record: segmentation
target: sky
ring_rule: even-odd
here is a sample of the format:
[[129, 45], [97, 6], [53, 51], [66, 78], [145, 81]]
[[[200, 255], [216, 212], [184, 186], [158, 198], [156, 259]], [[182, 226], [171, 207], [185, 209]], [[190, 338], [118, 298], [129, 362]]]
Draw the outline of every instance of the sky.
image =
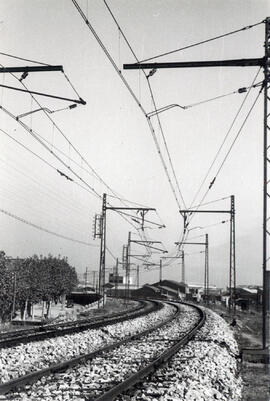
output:
[[[40, 106], [28, 94], [0, 87], [0, 104], [6, 111], [0, 110], [1, 169], [0, 182], [0, 245], [8, 256], [17, 257], [52, 254], [66, 256], [80, 275], [86, 270], [97, 271], [99, 267], [99, 240], [92, 237], [93, 217], [101, 211], [103, 193], [108, 193], [109, 204], [120, 207], [121, 203], [114, 196], [158, 210], [147, 214], [147, 219], [166, 225], [164, 229], [145, 228], [148, 240], [161, 241], [169, 256], [174, 256], [178, 250], [174, 243], [180, 239], [183, 231], [183, 220], [160, 158], [157, 147], [161, 152], [175, 190], [178, 194], [156, 117], [151, 118], [156, 136], [155, 141], [145, 117], [78, 12], [71, 0], [3, 0], [0, 5], [1, 65], [6, 66], [36, 65], [30, 62], [9, 57], [3, 53], [52, 65], [62, 65], [68, 81], [62, 72], [31, 72], [23, 82], [29, 89], [72, 99], [83, 98], [87, 104], [67, 109], [74, 102], [36, 96]], [[270, 14], [270, 3], [266, 0], [107, 0], [109, 6], [139, 60], [145, 59], [261, 22]], [[170, 156], [186, 207], [200, 203], [258, 94], [260, 88], [253, 88], [250, 93], [198, 197], [194, 198], [247, 93], [237, 93], [185, 109], [175, 107], [159, 115]], [[223, 199], [202, 208], [230, 210], [230, 195], [235, 195], [236, 209], [236, 271], [238, 284], [262, 284], [262, 275], [263, 99], [261, 94], [204, 202]], [[186, 106], [234, 92], [255, 82], [263, 81], [263, 73], [256, 67], [169, 69], [159, 70], [149, 78], [157, 108], [172, 104]], [[78, 3], [137, 98], [147, 113], [155, 110], [143, 72], [123, 70], [123, 64], [136, 61], [102, 0], [82, 0]], [[264, 53], [264, 23], [253, 28], [179, 52], [157, 58], [153, 61], [177, 61], [212, 60], [262, 57]], [[229, 284], [229, 215], [213, 214], [195, 214], [189, 226], [189, 239], [203, 240], [207, 232], [209, 236], [210, 283], [222, 287]], [[133, 240], [139, 239], [136, 223], [129, 224], [111, 209], [107, 214], [107, 245], [113, 256], [106, 252], [106, 268], [113, 268], [116, 256], [121, 259], [123, 244], [127, 243], [129, 230]], [[202, 283], [204, 270], [203, 247], [186, 245], [186, 278], [188, 282]], [[156, 282], [160, 272], [154, 268], [149, 271], [135, 258], [132, 263], [140, 265], [140, 284]], [[41, 110], [20, 119], [39, 136], [35, 138], [12, 117], [41, 108], [52, 110], [66, 109], [50, 114], [50, 121]], [[181, 280], [181, 261], [175, 258], [163, 271], [163, 278]], [[19, 80], [7, 73], [0, 76], [0, 84], [23, 88]], [[20, 220], [82, 242], [73, 242], [40, 230]], [[132, 253], [145, 254], [145, 248], [132, 243]], [[150, 260], [158, 264], [162, 254], [154, 253]], [[75, 181], [71, 181], [58, 173], [57, 169]], [[47, 149], [37, 141], [41, 138], [47, 145]], [[185, 207], [181, 198], [177, 195], [181, 208]], [[66, 166], [59, 162], [60, 156]]]

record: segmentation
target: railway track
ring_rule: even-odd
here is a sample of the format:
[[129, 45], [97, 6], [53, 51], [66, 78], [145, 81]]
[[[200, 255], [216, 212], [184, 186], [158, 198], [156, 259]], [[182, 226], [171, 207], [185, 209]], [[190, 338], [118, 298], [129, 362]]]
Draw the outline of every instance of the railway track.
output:
[[55, 399], [60, 400], [107, 400], [111, 401], [155, 370], [164, 363], [192, 338], [205, 321], [205, 314], [200, 308], [189, 305], [193, 313], [193, 317], [189, 323], [189, 331], [187, 328], [181, 329], [181, 305], [171, 304], [167, 308], [176, 311], [165, 320], [155, 326], [117, 342], [106, 346], [96, 351], [69, 360], [5, 383], [0, 386], [0, 394], [6, 394], [4, 400], [29, 400], [42, 401]]
[[160, 304], [147, 301], [139, 301], [139, 305], [126, 311], [111, 314], [107, 316], [94, 317], [74, 321], [55, 324], [49, 324], [36, 328], [26, 329], [3, 333], [0, 336], [0, 348], [11, 347], [19, 344], [42, 340], [83, 331], [83, 330], [94, 329], [113, 324], [129, 319], [147, 314], [160, 307]]

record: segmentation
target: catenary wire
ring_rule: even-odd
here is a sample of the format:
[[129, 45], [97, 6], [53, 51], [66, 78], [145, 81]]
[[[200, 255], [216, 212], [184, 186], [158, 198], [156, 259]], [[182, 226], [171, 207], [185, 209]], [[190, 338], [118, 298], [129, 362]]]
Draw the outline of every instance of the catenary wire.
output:
[[93, 244], [82, 241], [69, 237], [63, 235], [47, 229], [38, 225], [35, 224], [18, 216], [3, 209], [0, 209], [0, 212], [19, 221], [31, 226], [37, 229], [47, 233], [58, 237], [66, 240], [93, 247], [97, 247], [98, 245]]
[[257, 102], [258, 99], [261, 93], [263, 88], [262, 87], [258, 94], [249, 111], [241, 126], [228, 151], [225, 156], [225, 157], [218, 170], [214, 178], [215, 179], [216, 179], [224, 165], [235, 143], [241, 133], [244, 126], [252, 111]]
[[[30, 95], [31, 97], [35, 102], [41, 109], [45, 116], [50, 120], [53, 125], [53, 126], [59, 133], [67, 142], [72, 149], [81, 159], [89, 168], [101, 183], [111, 192], [116, 195], [117, 195], [106, 183], [95, 170], [90, 164], [82, 155], [79, 151], [71, 142], [63, 131], [55, 122], [48, 112], [44, 109], [39, 101], [31, 94]], [[28, 89], [24, 82], [19, 80], [19, 79], [15, 74], [11, 73], [10, 74], [17, 80], [18, 80], [25, 89]], [[2, 67], [3, 65], [0, 64]]]
[[[201, 204], [200, 203], [200, 207], [209, 205], [210, 204], [216, 203], [220, 201], [226, 200], [230, 198], [230, 196], [226, 196], [228, 197], [225, 197], [214, 200]], [[198, 206], [197, 204], [196, 206], [192, 206], [195, 208], [199, 207]]]
[[203, 100], [198, 102], [183, 106], [180, 107], [183, 107], [185, 109], [193, 108], [194, 107], [220, 99], [225, 97], [230, 96], [234, 94], [240, 94], [247, 91], [249, 89], [255, 88], [261, 85], [262, 83], [263, 82], [259, 82], [255, 84], [248, 87], [243, 88], [239, 88], [239, 89], [229, 93], [221, 95], [211, 98]]
[[[13, 55], [1, 52], [0, 51], [0, 55], [6, 56], [12, 58], [37, 64], [45, 66], [50, 66], [50, 64], [42, 63], [44, 62], [39, 62], [35, 60], [28, 59]], [[65, 78], [71, 87], [77, 95], [80, 100], [81, 98], [81, 97], [68, 77], [66, 73], [65, 73], [63, 69], [62, 72]]]
[[155, 131], [151, 122], [149, 118], [147, 118], [147, 114], [145, 110], [137, 97], [124, 77], [110, 54], [99, 37], [80, 7], [76, 0], [72, 0], [72, 1], [76, 8], [88, 27], [100, 46], [108, 59], [111, 63], [113, 67], [124, 84], [142, 112], [146, 118], [155, 144], [158, 151], [159, 156], [169, 183], [174, 195], [174, 196], [179, 208], [179, 202], [174, 188], [172, 184], [168, 170], [164, 159], [162, 155], [161, 150], [156, 137]]
[[[59, 169], [58, 169], [46, 160], [39, 155], [33, 151], [28, 147], [16, 139], [1, 128], [0, 127], [0, 131], [3, 133], [18, 144], [19, 145], [36, 157], [48, 166], [53, 169], [57, 172], [59, 173]], [[91, 193], [91, 191], [76, 181], [72, 179], [72, 182], [76, 185], [90, 193]]]
[[197, 42], [193, 44], [176, 49], [166, 52], [162, 53], [146, 59], [140, 61], [137, 63], [141, 63], [145, 62], [161, 57], [175, 53], [181, 51], [198, 46], [219, 39], [229, 36], [236, 33], [250, 29], [259, 25], [260, 25], [265, 22], [265, 20], [261, 21], [261, 22], [250, 25], [244, 27], [227, 33], [214, 37], [201, 41]]
[[[0, 109], [4, 111], [7, 114], [14, 119], [32, 136], [50, 153], [62, 164], [70, 171], [81, 181], [88, 187], [90, 191], [88, 192], [94, 195], [100, 199], [103, 197], [82, 178], [69, 166], [57, 155], [41, 140], [34, 130], [30, 129], [27, 125], [19, 120], [16, 120], [16, 117], [10, 112], [2, 106], [0, 106]], [[126, 221], [137, 230], [137, 227], [127, 219], [123, 216], [122, 217]]]
[[[29, 175], [24, 172], [18, 165], [18, 159], [15, 158], [15, 166], [11, 164], [11, 168], [15, 171], [20, 174], [25, 178], [33, 183], [38, 187], [38, 192], [42, 191], [48, 196], [52, 198], [50, 199], [56, 200], [61, 202], [61, 204], [65, 203], [66, 205], [67, 198], [63, 196], [61, 192], [57, 191], [54, 191], [52, 187], [46, 185], [44, 180], [38, 180]], [[68, 204], [70, 208], [74, 211], [78, 212], [78, 210], [82, 211], [84, 213], [86, 212], [85, 208], [83, 209], [81, 205], [79, 205], [77, 201], [75, 206], [75, 203], [74, 206], [70, 204], [70, 201]], [[1, 157], [0, 156], [0, 161], [2, 161], [4, 165], [4, 167], [8, 165], [9, 163], [7, 159], [3, 161]], [[7, 171], [9, 174], [9, 169]], [[20, 182], [21, 184], [21, 179]], [[18, 191], [18, 186], [17, 189]]]
[[[182, 194], [178, 180], [176, 176], [175, 170], [172, 161], [165, 136], [163, 128], [158, 114], [156, 114], [156, 116], [162, 137], [166, 152], [168, 157], [172, 172], [178, 191], [183, 203], [184, 207], [186, 208], [185, 202]], [[135, 53], [127, 38], [115, 17], [106, 0], [103, 0], [106, 7], [114, 21], [119, 31], [123, 37], [126, 43], [132, 54], [137, 62], [139, 62], [138, 58]], [[148, 78], [144, 70], [143, 69], [143, 73], [147, 82], [147, 84], [155, 111], [157, 111], [157, 109], [152, 87]], [[180, 204], [177, 200], [178, 207], [180, 208]], [[173, 192], [176, 198], [176, 195], [173, 188]], [[150, 120], [148, 116], [147, 117], [150, 124]], [[153, 128], [153, 126], [149, 128]]]
[[[52, 123], [53, 125], [58, 131], [65, 139], [68, 143], [71, 148], [82, 158], [80, 159], [86, 163], [86, 164], [99, 180], [108, 189], [114, 194], [116, 195], [116, 194], [103, 180], [90, 165], [88, 162], [80, 153], [69, 140], [63, 132], [57, 125], [51, 117], [42, 106], [35, 97], [31, 94], [30, 95], [34, 101], [35, 101]], [[42, 145], [46, 147], [48, 151], [52, 154], [60, 161], [61, 159], [41, 141], [36, 138]], [[130, 224], [134, 229], [138, 230], [136, 226], [123, 216], [121, 216], [124, 220]], [[101, 199], [101, 195], [100, 195], [91, 187], [85, 182], [84, 182], [90, 189], [90, 190], [95, 192], [93, 193]], [[64, 163], [65, 167], [66, 167], [71, 171], [73, 170], [65, 163], [66, 162], [61, 161], [62, 165]], [[24, 83], [20, 81], [21, 84], [27, 89], [28, 89]], [[18, 80], [19, 80], [15, 75], [11, 73], [12, 76]], [[33, 135], [33, 131], [29, 128], [29, 132]], [[40, 137], [42, 136], [36, 133], [35, 134]], [[81, 188], [85, 189], [82, 185]], [[74, 87], [72, 88], [76, 91]], [[82, 180], [81, 178], [78, 179]]]
[[69, 166], [68, 166], [66, 162], [64, 161], [40, 139], [36, 134], [34, 130], [33, 130], [27, 125], [21, 121], [20, 120], [16, 120], [16, 116], [12, 114], [12, 113], [2, 106], [0, 104], [0, 109], [16, 121], [32, 136], [50, 153], [62, 164], [71, 172], [82, 182], [90, 189], [93, 195], [101, 199], [101, 195], [97, 193], [95, 189], [90, 186], [84, 179]]
[[225, 135], [223, 140], [215, 156], [204, 177], [202, 182], [199, 187], [199, 188], [194, 196], [192, 201], [191, 204], [191, 208], [198, 196], [212, 169], [224, 145], [231, 131], [232, 130], [237, 119], [244, 106], [249, 95], [251, 91], [251, 89], [255, 82], [258, 76], [261, 69], [261, 67], [260, 67], [255, 75], [255, 76], [252, 83], [241, 104], [228, 130]]
[[[61, 129], [57, 126], [49, 114], [43, 109], [41, 105], [35, 97], [31, 94], [30, 93], [31, 98], [42, 108], [42, 110], [52, 123], [53, 127], [57, 128], [58, 132], [60, 132], [65, 139], [68, 143], [75, 151], [81, 158], [95, 175], [102, 183], [108, 189], [114, 194], [116, 195], [116, 194], [102, 179], [82, 156], [79, 152], [68, 139]], [[138, 228], [126, 218], [125, 217], [120, 215], [123, 219], [131, 225], [134, 229], [138, 230]], [[10, 74], [15, 78], [27, 89], [26, 85], [22, 82], [12, 73]], [[142, 235], [144, 239], [145, 237], [145, 233], [141, 234], [139, 235]], [[36, 134], [40, 137], [44, 139], [40, 134]], [[101, 198], [101, 195], [98, 196]], [[123, 201], [120, 202], [124, 203]]]
[[[209, 187], [203, 196], [197, 208], [195, 209], [198, 209], [206, 197], [212, 186], [218, 176], [224, 165], [234, 145], [241, 133], [251, 113], [257, 102], [262, 91], [263, 86], [257, 95], [245, 118], [238, 131], [224, 158], [219, 168], [218, 169], [216, 174]], [[193, 217], [196, 212], [196, 210], [192, 215], [189, 220], [189, 224]]]
[[0, 52], [0, 55], [6, 56], [12, 58], [24, 61], [30, 62], [36, 64], [38, 64], [46, 66], [50, 66], [50, 64], [48, 64], [34, 60], [24, 58], [17, 56], [2, 52]]
[[[66, 216], [70, 214], [72, 209], [72, 216], [76, 213], [77, 217], [72, 225], [74, 228], [74, 222], [77, 229], [77, 223], [79, 219], [85, 224], [85, 215], [89, 213], [85, 212], [87, 211], [79, 212], [79, 208], [75, 209], [72, 205], [66, 203], [66, 199], [63, 199], [59, 196], [55, 196], [54, 193], [47, 193], [39, 183], [30, 176], [15, 166], [7, 160], [3, 161], [0, 157], [2, 176], [4, 179], [4, 171], [8, 180], [8, 187], [4, 189], [3, 197], [9, 193], [12, 197], [15, 195], [17, 203], [22, 207], [26, 206], [28, 210], [27, 211], [29, 214], [29, 204], [30, 206], [31, 213], [37, 212], [39, 218], [40, 214], [45, 215], [50, 219], [52, 219], [52, 213], [48, 211], [48, 207], [41, 211], [37, 209], [44, 198], [44, 194], [50, 197], [53, 200], [50, 204], [50, 211], [55, 211], [55, 215], [54, 220], [58, 220], [59, 223], [65, 225], [68, 220]], [[24, 193], [21, 189], [22, 177], [26, 182], [26, 183], [30, 181], [37, 185], [36, 202], [33, 202], [33, 196], [24, 196]], [[5, 188], [6, 180], [1, 185], [1, 189]], [[12, 181], [16, 177], [20, 178], [15, 182]], [[59, 220], [60, 215], [62, 214], [63, 220]], [[15, 172], [15, 176], [14, 176], [13, 172]]]

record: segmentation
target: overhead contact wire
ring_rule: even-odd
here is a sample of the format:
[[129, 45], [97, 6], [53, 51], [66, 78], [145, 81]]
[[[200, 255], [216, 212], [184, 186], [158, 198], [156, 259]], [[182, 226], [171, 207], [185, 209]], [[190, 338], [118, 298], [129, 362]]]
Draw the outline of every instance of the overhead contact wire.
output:
[[[166, 151], [172, 171], [177, 188], [185, 208], [186, 208], [185, 202], [180, 189], [179, 183], [177, 179], [175, 171], [170, 154], [167, 144], [162, 125], [158, 114], [156, 115], [158, 122], [159, 126], [162, 136]], [[119, 31], [123, 37], [129, 49], [137, 62], [139, 62], [138, 58], [127, 38], [115, 17], [108, 4], [106, 0], [103, 0], [106, 7], [114, 21]], [[156, 112], [157, 110], [156, 104], [152, 88], [148, 78], [144, 70], [143, 69], [143, 73], [147, 82], [147, 84], [150, 94], [155, 110]], [[174, 188], [171, 188], [173, 191], [175, 197], [177, 198]], [[176, 199], [177, 204], [179, 209], [180, 207], [180, 203], [179, 205], [178, 199]], [[148, 122], [149, 124], [150, 120], [150, 119], [147, 115]], [[150, 129], [153, 128], [152, 123]]]
[[232, 130], [237, 119], [244, 106], [246, 101], [257, 78], [261, 69], [261, 67], [260, 67], [253, 80], [252, 84], [249, 88], [237, 112], [225, 136], [213, 160], [209, 168], [208, 169], [206, 174], [202, 182], [193, 199], [191, 203], [191, 208], [198, 196], [212, 169], [224, 145], [231, 131]]
[[72, 1], [76, 8], [88, 27], [102, 49], [106, 56], [109, 60], [120, 78], [126, 87], [147, 120], [150, 130], [160, 158], [168, 180], [171, 188], [176, 198], [177, 204], [179, 204], [175, 191], [172, 184], [166, 164], [163, 158], [161, 150], [156, 137], [155, 131], [152, 124], [150, 120], [147, 116], [147, 114], [141, 103], [138, 99], [128, 83], [117, 66], [115, 62], [110, 54], [97, 34], [93, 27], [88, 20], [78, 4], [76, 0], [72, 0]]
[[[71, 142], [60, 127], [56, 124], [48, 112], [44, 109], [39, 101], [31, 94], [30, 95], [38, 106], [41, 108], [46, 117], [50, 120], [53, 125], [57, 130], [63, 137], [67, 142], [69, 145], [81, 159], [89, 168], [96, 177], [108, 190], [114, 194], [116, 193], [110, 188], [89, 163], [81, 154]], [[15, 74], [11, 73], [10, 74], [21, 83], [24, 88], [28, 90], [28, 89], [24, 82], [20, 81], [18, 77]]]
[[93, 188], [82, 178], [66, 163], [52, 150], [41, 140], [35, 132], [35, 131], [28, 127], [26, 124], [19, 120], [16, 120], [16, 116], [14, 115], [2, 106], [0, 106], [0, 109], [16, 121], [32, 136], [51, 154], [62, 164], [71, 172], [82, 182], [91, 190], [93, 194], [99, 198], [101, 198], [101, 195], [97, 193], [95, 189]]
[[[263, 87], [262, 87], [255, 99], [244, 120], [241, 126], [238, 131], [236, 136], [233, 141], [222, 162], [216, 173], [214, 178], [211, 183], [212, 184], [213, 184], [218, 176], [224, 165], [234, 145], [241, 133], [252, 111], [255, 106], [262, 91]], [[210, 186], [205, 193], [198, 206], [196, 209], [198, 210], [202, 203], [206, 197], [211, 188], [211, 186]], [[189, 220], [189, 222], [190, 222], [194, 215], [194, 213]], [[196, 213], [196, 212], [197, 211], [193, 212]]]

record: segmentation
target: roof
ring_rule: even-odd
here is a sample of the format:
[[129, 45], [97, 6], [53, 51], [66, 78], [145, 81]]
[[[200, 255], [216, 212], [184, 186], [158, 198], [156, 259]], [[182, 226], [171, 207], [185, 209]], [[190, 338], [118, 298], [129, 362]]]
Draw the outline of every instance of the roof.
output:
[[188, 284], [188, 288], [203, 288], [204, 286], [205, 285], [197, 284]]
[[159, 292], [159, 289], [157, 287], [147, 284], [146, 284], [141, 288], [145, 287], [149, 288], [155, 292]]
[[164, 285], [170, 288], [173, 288], [174, 290], [180, 288], [187, 287], [187, 284], [186, 284], [182, 282], [178, 282], [178, 281], [163, 279], [165, 280], [159, 281], [154, 283], [153, 286], [158, 287], [160, 287], [160, 282], [162, 286], [163, 285]]
[[245, 288], [247, 287], [243, 288], [243, 286], [241, 289], [251, 294], [257, 294], [258, 290], [253, 288]]
[[181, 281], [182, 282], [180, 282], [173, 280], [165, 280], [167, 281], [176, 284], [174, 285], [183, 286], [187, 286], [187, 284]]
[[172, 292], [176, 294], [178, 294], [178, 290], [172, 289], [171, 287], [165, 286], [159, 286], [160, 289], [164, 289], [164, 290]]

